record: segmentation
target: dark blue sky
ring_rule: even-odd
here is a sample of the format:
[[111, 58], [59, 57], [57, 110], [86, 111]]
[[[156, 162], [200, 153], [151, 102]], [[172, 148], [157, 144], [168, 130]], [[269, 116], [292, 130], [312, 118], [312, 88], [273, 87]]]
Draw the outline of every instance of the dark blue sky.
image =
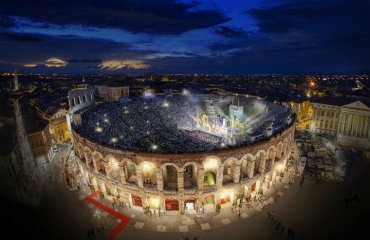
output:
[[370, 1], [366, 0], [222, 0], [179, 1], [165, 0], [109, 0], [91, 1], [35, 0], [31, 1], [11, 0], [0, 0], [0, 70], [18, 70], [22, 72], [68, 72], [85, 73], [90, 72], [139, 74], [148, 72], [169, 73], [226, 73], [231, 74], [296, 72], [301, 73], [349, 73], [370, 71]]

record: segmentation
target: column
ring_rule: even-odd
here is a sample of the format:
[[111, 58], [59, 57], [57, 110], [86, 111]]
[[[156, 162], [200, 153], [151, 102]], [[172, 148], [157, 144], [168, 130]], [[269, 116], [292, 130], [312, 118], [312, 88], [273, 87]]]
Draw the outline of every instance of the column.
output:
[[100, 169], [100, 162], [99, 155], [97, 154], [95, 154], [92, 156], [93, 160], [93, 164], [95, 173], [98, 173]]
[[183, 169], [179, 169], [178, 173], [177, 174], [178, 190], [179, 192], [183, 192], [184, 190], [184, 174]]
[[200, 193], [200, 195], [203, 191], [204, 181], [204, 177], [205, 171], [203, 166], [199, 166], [197, 173], [197, 179], [198, 193]]
[[108, 163], [105, 163], [105, 171], [108, 178], [112, 178], [112, 172], [111, 168], [110, 168]]
[[221, 188], [222, 188], [223, 176], [223, 169], [224, 171], [223, 167], [224, 168], [222, 164], [220, 164], [217, 170], [216, 175], [217, 179], [216, 182], [217, 186], [217, 190]]
[[367, 132], [369, 128], [369, 117], [367, 116], [365, 116], [364, 127], [362, 130], [363, 130], [363, 134], [364, 138], [367, 138], [368, 136]]
[[119, 174], [121, 183], [124, 184], [126, 183], [126, 175], [124, 169], [124, 167], [122, 166], [120, 166]]
[[271, 163], [271, 170], [273, 167], [275, 162], [276, 154], [276, 150], [272, 153], [272, 157], [270, 158], [272, 158]]
[[248, 160], [247, 167], [247, 174], [249, 178], [253, 178], [254, 174], [255, 159], [254, 161], [254, 159], [249, 161]]
[[156, 171], [157, 188], [158, 191], [163, 191], [163, 173], [161, 168], [157, 168]]
[[266, 164], [267, 156], [266, 154], [262, 155], [261, 154], [261, 159], [259, 167], [259, 171], [260, 173], [264, 173], [265, 172], [265, 168]]
[[233, 175], [233, 181], [234, 183], [238, 183], [240, 179], [241, 164], [242, 163], [239, 162], [235, 163], [235, 165]]
[[139, 188], [143, 188], [143, 184], [142, 173], [140, 167], [136, 167], [136, 171], [137, 183]]

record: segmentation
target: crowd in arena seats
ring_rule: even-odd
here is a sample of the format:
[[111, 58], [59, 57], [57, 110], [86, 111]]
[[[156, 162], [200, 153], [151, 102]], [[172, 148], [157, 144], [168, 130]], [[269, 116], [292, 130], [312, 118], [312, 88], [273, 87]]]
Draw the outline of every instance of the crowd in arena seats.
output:
[[195, 152], [208, 151], [219, 149], [221, 145], [221, 138], [219, 137], [196, 130], [196, 109], [199, 99], [177, 95], [169, 97], [155, 97], [147, 99], [143, 98], [134, 99], [133, 101], [117, 102], [100, 105], [82, 114], [82, 124], [74, 127], [85, 136], [102, 144], [117, 147], [140, 151], [167, 152], [177, 153], [186, 152]]

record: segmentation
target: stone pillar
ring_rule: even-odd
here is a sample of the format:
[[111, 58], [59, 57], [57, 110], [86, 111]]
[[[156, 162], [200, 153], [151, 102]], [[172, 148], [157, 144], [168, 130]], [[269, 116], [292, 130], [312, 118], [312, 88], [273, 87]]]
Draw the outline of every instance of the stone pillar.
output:
[[221, 187], [222, 188], [223, 177], [223, 173], [224, 167], [222, 164], [220, 164], [216, 172], [216, 177], [217, 177], [216, 181], [217, 189], [218, 191]]
[[234, 183], [238, 183], [240, 181], [241, 167], [241, 163], [239, 162], [237, 163], [235, 163], [235, 165], [233, 175], [233, 181]]
[[181, 192], [185, 191], [184, 190], [184, 174], [183, 169], [179, 169], [178, 173], [177, 174], [178, 191]]
[[261, 159], [259, 167], [259, 171], [260, 173], [264, 173], [265, 171], [266, 162], [267, 158], [267, 155], [263, 154], [265, 155], [261, 155]]
[[93, 163], [95, 172], [98, 173], [100, 169], [100, 162], [99, 155], [96, 154], [92, 156]]
[[124, 167], [122, 166], [120, 166], [119, 174], [121, 183], [124, 184], [126, 183], [126, 175], [124, 169]]
[[137, 182], [139, 188], [143, 188], [143, 184], [142, 173], [141, 168], [137, 166], [136, 168], [136, 172]]
[[185, 201], [183, 196], [181, 196], [178, 198], [179, 204], [179, 212], [180, 214], [184, 214], [184, 209], [185, 205], [184, 207], [184, 201]]
[[253, 178], [254, 174], [254, 172], [255, 160], [253, 159], [249, 161], [248, 160], [247, 167], [247, 174], [249, 178]]
[[156, 171], [157, 188], [158, 191], [163, 191], [163, 173], [161, 168], [157, 168]]
[[276, 154], [276, 150], [272, 153], [271, 160], [271, 170], [273, 167], [275, 162]]
[[201, 193], [203, 192], [204, 184], [204, 177], [205, 171], [203, 166], [201, 166], [198, 168], [197, 175], [197, 179], [198, 193], [202, 194]]
[[105, 171], [108, 178], [112, 178], [112, 169], [110, 168], [108, 163], [105, 163]]

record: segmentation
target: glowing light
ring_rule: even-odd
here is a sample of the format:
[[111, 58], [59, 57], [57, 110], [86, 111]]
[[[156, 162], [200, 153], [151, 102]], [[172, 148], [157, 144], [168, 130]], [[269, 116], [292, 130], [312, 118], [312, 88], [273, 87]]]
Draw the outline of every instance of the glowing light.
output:
[[144, 61], [138, 60], [131, 60], [127, 59], [129, 60], [106, 60], [101, 62], [98, 66], [98, 68], [107, 70], [111, 70], [130, 69], [146, 69], [150, 67], [150, 65], [143, 62]]
[[166, 101], [165, 101], [162, 106], [165, 108], [168, 108], [169, 107], [169, 103]]
[[207, 169], [214, 169], [218, 167], [218, 163], [217, 159], [213, 158], [209, 158], [204, 164], [204, 168]]
[[113, 137], [112, 139], [111, 137], [111, 142], [114, 143], [115, 143], [119, 140], [117, 138]]
[[159, 206], [160, 200], [157, 198], [152, 198], [150, 202], [150, 205], [155, 206]]
[[154, 168], [154, 164], [153, 164], [149, 162], [143, 162], [143, 170], [146, 174], [147, 173], [153, 169]]
[[109, 121], [109, 119], [105, 118], [103, 121], [103, 122], [108, 123]]
[[157, 150], [158, 149], [158, 145], [154, 144], [151, 146], [152, 151], [153, 150]]
[[65, 61], [61, 59], [57, 58], [50, 58], [48, 59], [44, 62], [44, 65], [47, 67], [56, 67], [56, 68], [68, 66], [66, 65], [69, 64]]
[[183, 89], [182, 94], [186, 96], [190, 95], [190, 91], [186, 89]]
[[227, 145], [225, 143], [221, 143], [221, 147], [225, 147]]
[[103, 130], [101, 127], [96, 127], [95, 129], [95, 133], [96, 132], [100, 133], [104, 131]]
[[33, 63], [30, 63], [22, 65], [25, 67], [29, 67], [32, 68], [37, 66], [38, 65]]

